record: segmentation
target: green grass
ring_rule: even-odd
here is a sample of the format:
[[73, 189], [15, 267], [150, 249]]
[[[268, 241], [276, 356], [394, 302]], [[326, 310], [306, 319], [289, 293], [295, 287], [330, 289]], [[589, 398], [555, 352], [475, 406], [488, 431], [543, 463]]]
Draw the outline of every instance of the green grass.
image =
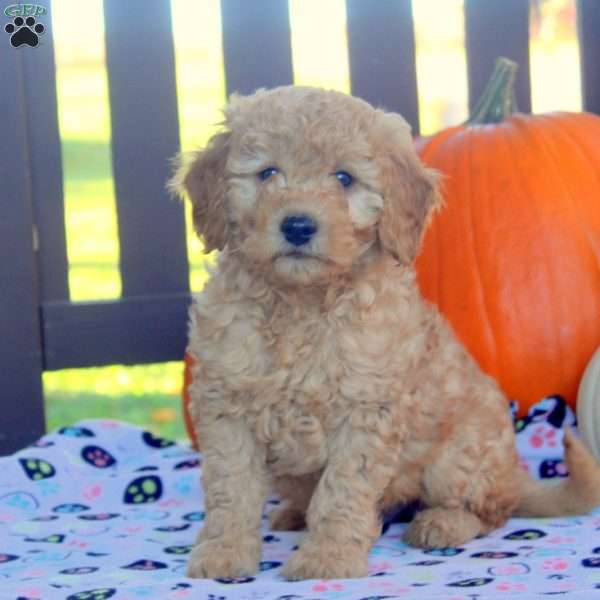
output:
[[49, 412], [47, 425], [50, 431], [68, 424], [72, 424], [82, 418], [113, 418], [122, 420], [150, 429], [156, 434], [169, 439], [185, 440], [186, 434], [182, 425], [182, 418], [177, 397], [160, 394], [143, 393], [143, 397], [123, 394], [117, 397], [112, 397], [85, 391], [70, 393], [62, 391], [58, 394], [48, 393], [47, 402], [52, 408]]
[[131, 422], [150, 429], [155, 433], [173, 439], [182, 439], [186, 436], [183, 424], [180, 395], [182, 379], [182, 364], [178, 362], [128, 367], [116, 365], [98, 368], [64, 370], [44, 374], [48, 428], [52, 430], [86, 418], [112, 418]]

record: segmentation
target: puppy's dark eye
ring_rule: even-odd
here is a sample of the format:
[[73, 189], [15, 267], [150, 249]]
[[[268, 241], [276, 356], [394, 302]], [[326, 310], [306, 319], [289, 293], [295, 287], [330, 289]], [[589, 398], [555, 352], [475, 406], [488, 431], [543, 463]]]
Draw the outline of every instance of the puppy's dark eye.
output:
[[334, 174], [338, 180], [342, 185], [342, 186], [346, 188], [351, 186], [353, 184], [354, 180], [353, 176], [348, 173], [345, 171], [338, 171]]
[[279, 170], [275, 167], [268, 167], [258, 173], [258, 176], [261, 181], [264, 181], [268, 179], [279, 172]]

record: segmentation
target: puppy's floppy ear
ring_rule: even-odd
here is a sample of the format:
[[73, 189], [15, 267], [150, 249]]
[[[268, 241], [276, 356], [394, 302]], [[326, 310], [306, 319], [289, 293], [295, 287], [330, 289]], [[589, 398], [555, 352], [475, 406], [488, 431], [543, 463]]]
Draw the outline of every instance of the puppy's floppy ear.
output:
[[384, 206], [379, 222], [378, 233], [381, 247], [392, 255], [402, 264], [411, 264], [417, 256], [426, 226], [433, 211], [442, 204], [438, 186], [439, 175], [436, 171], [424, 167], [416, 153], [410, 133], [410, 128], [404, 119], [398, 115], [390, 113], [379, 113], [379, 134], [383, 151], [382, 171]]
[[225, 167], [229, 151], [230, 139], [230, 132], [226, 131], [217, 134], [210, 139], [205, 149], [185, 155], [179, 156], [176, 160], [176, 173], [168, 185], [171, 191], [181, 195], [187, 194], [192, 203], [192, 212], [195, 231], [204, 239], [205, 253], [217, 249], [222, 250], [227, 242], [228, 230], [228, 221], [226, 201], [226, 190]]

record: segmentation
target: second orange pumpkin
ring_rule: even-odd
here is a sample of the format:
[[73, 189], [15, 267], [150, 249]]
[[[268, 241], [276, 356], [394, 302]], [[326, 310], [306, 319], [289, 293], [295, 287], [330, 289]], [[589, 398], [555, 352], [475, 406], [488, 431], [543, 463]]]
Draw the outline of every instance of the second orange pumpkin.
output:
[[449, 129], [418, 143], [422, 160], [445, 175], [443, 187], [446, 206], [434, 219], [424, 239], [423, 249], [416, 265], [423, 295], [437, 304], [482, 368], [497, 379], [508, 397], [518, 400], [522, 411], [548, 394], [561, 394], [574, 408], [579, 380], [590, 357], [600, 343], [600, 117], [590, 114], [560, 113], [541, 115], [512, 114], [496, 124], [471, 124]]

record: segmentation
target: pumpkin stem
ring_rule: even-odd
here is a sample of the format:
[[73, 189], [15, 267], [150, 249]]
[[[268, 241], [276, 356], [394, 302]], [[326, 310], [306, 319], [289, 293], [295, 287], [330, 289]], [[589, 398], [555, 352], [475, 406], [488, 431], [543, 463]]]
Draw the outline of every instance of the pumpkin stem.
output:
[[499, 57], [496, 61], [492, 75], [482, 95], [465, 124], [469, 125], [499, 123], [512, 114], [518, 111], [516, 102], [515, 89], [515, 82], [518, 65], [513, 61], [504, 57]]

